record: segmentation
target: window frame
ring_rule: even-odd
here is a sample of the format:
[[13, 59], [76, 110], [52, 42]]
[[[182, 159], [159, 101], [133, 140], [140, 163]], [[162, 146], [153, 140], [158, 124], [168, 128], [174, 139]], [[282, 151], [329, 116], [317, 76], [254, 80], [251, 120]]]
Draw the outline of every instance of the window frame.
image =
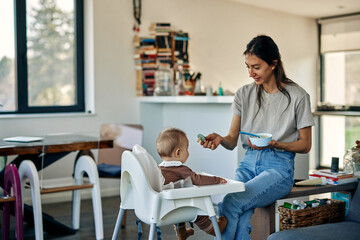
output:
[[[332, 116], [355, 117], [360, 117], [360, 106], [353, 106], [354, 108], [350, 111], [341, 111], [334, 109], [328, 109], [325, 111], [318, 110], [315, 112], [315, 116], [318, 116], [317, 121], [317, 125], [318, 127], [316, 132], [318, 139], [318, 150], [316, 155], [317, 159], [315, 164], [316, 169], [329, 168], [328, 166], [321, 165], [323, 155], [322, 151], [323, 147], [322, 132], [323, 128], [321, 122], [321, 116]], [[321, 40], [322, 28], [321, 23], [317, 22], [318, 30], [318, 45], [319, 67], [319, 87], [317, 99], [318, 103], [323, 103], [325, 96], [324, 91], [325, 93], [325, 86], [324, 63], [324, 55], [321, 51]], [[336, 18], [349, 17], [355, 15], [359, 15], [360, 12], [336, 16], [326, 17], [317, 20], [323, 20]], [[341, 158], [343, 157], [339, 156]]]
[[19, 114], [54, 113], [58, 113], [85, 112], [85, 88], [84, 53], [84, 4], [83, 0], [74, 0], [74, 19], [75, 27], [74, 57], [74, 62], [76, 93], [76, 102], [74, 105], [62, 106], [29, 106], [28, 97], [28, 71], [27, 60], [26, 11], [26, 0], [15, 0], [14, 3], [15, 38], [15, 70], [17, 90], [15, 99], [17, 108], [15, 111], [2, 111], [0, 114]]

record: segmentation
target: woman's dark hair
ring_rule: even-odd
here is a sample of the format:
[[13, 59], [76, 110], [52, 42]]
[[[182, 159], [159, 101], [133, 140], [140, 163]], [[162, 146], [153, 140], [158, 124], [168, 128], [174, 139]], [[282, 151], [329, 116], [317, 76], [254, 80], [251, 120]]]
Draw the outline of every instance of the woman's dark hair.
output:
[[[286, 76], [281, 59], [281, 56], [278, 48], [276, 44], [271, 37], [264, 35], [259, 35], [251, 40], [247, 45], [243, 55], [252, 55], [252, 54], [266, 62], [269, 66], [274, 65], [275, 67], [274, 72], [276, 81], [276, 85], [280, 92], [286, 96], [288, 100], [288, 107], [291, 101], [291, 97], [287, 90], [280, 83], [291, 84], [296, 84]], [[261, 106], [261, 101], [263, 86], [261, 85], [257, 85], [257, 102], [259, 107], [257, 112], [254, 118], [255, 118], [259, 111]]]

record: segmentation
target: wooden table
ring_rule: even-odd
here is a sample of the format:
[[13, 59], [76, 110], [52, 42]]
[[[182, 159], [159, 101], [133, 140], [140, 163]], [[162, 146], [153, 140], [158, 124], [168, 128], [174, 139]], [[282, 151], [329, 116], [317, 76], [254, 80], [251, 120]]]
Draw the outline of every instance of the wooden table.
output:
[[[269, 235], [275, 231], [275, 210], [276, 204], [274, 203], [270, 205], [262, 208], [256, 208], [251, 220], [252, 228], [251, 238], [254, 240], [266, 240]], [[348, 191], [352, 192], [356, 190], [358, 182], [351, 183], [338, 185], [311, 186], [294, 186], [291, 192], [285, 197], [281, 199], [284, 199], [294, 198], [326, 193], [342, 191]]]
[[[11, 163], [15, 164], [18, 168], [22, 160], [27, 159], [33, 161], [38, 170], [45, 168], [61, 158], [74, 151], [79, 151], [78, 154], [87, 155], [94, 157], [90, 150], [92, 149], [107, 148], [113, 148], [113, 140], [100, 140], [96, 138], [88, 136], [71, 134], [60, 134], [58, 135], [48, 136], [42, 141], [26, 143], [14, 142], [6, 142], [2, 140], [0, 142], [0, 156], [19, 155]], [[46, 161], [44, 166], [41, 166], [41, 162], [43, 158], [42, 153], [46, 154]]]
[[[72, 152], [78, 152], [76, 157], [74, 167], [77, 159], [81, 156], [86, 155], [95, 159], [91, 149], [113, 148], [113, 140], [99, 140], [99, 138], [82, 135], [70, 134], [57, 134], [55, 135], [47, 136], [41, 141], [26, 143], [0, 141], [0, 156], [5, 156], [18, 155], [11, 163], [16, 165], [18, 169], [20, 164], [24, 160], [31, 160], [35, 165], [38, 171], [45, 168]], [[68, 227], [56, 221], [50, 216], [44, 213], [43, 214], [43, 224], [44, 230], [49, 234], [61, 234], [59, 233], [70, 234], [75, 233], [75, 230]], [[24, 220], [30, 223], [33, 223], [33, 212], [32, 207], [25, 205], [24, 208]], [[0, 186], [3, 186], [4, 171], [0, 171]]]

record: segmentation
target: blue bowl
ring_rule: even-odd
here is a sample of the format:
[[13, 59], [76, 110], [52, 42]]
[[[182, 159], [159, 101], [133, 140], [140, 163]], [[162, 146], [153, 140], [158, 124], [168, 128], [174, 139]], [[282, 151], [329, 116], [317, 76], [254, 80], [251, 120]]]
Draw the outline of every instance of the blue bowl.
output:
[[251, 144], [256, 145], [258, 147], [265, 147], [269, 145], [269, 143], [272, 139], [272, 134], [268, 133], [256, 133], [256, 135], [258, 135], [262, 138], [259, 138], [251, 136], [249, 137]]

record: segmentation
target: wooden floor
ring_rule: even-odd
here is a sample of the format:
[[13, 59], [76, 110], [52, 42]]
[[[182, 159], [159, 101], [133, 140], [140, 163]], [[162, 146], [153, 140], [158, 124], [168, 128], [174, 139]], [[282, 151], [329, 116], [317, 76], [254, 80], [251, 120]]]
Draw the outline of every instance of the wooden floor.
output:
[[[62, 240], [90, 240], [95, 239], [95, 229], [92, 206], [91, 200], [83, 200], [81, 203], [81, 210], [80, 229], [73, 235], [62, 236], [56, 235], [58, 236], [44, 234], [44, 239], [47, 240], [51, 239]], [[117, 197], [102, 198], [104, 230], [104, 239], [106, 240], [111, 239], [119, 209], [120, 199]], [[48, 204], [42, 206], [44, 212], [54, 217], [58, 221], [70, 227], [71, 227], [71, 205], [70, 201], [65, 203]], [[117, 239], [128, 240], [138, 240], [138, 229], [136, 223], [136, 218], [133, 211], [128, 211], [127, 224], [126, 229], [121, 229]], [[177, 238], [173, 229], [173, 226], [166, 226], [161, 228], [161, 235], [163, 240], [176, 240]], [[194, 227], [195, 233], [192, 237], [188, 238], [190, 240], [207, 240], [214, 239], [214, 237], [203, 232], [195, 225]], [[35, 239], [33, 228], [25, 222], [24, 227], [25, 240]], [[15, 239], [15, 221], [13, 215], [11, 218], [11, 230], [10, 228], [11, 239]], [[148, 239], [148, 234], [149, 228], [146, 224], [142, 224], [143, 235], [143, 239]]]

